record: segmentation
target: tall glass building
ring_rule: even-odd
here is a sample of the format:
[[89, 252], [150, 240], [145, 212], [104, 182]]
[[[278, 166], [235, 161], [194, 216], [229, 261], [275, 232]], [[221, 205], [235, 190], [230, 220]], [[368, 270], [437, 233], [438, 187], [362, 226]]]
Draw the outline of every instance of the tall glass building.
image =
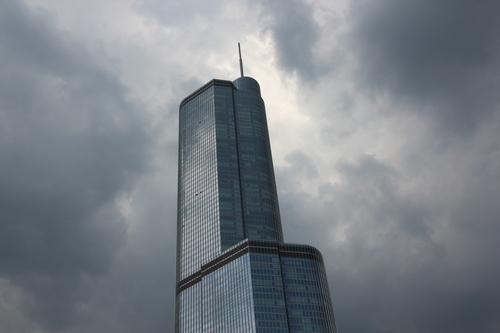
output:
[[177, 271], [175, 332], [246, 332], [264, 333], [319, 332], [336, 332], [336, 328], [323, 260], [319, 251], [311, 246], [284, 243], [264, 104], [257, 81], [244, 75], [234, 81], [212, 80], [184, 99], [180, 105], [178, 206], [177, 237]]

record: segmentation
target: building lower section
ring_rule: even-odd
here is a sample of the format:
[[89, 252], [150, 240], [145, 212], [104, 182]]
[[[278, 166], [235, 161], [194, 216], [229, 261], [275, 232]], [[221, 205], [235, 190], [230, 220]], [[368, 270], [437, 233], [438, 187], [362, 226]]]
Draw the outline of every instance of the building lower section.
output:
[[269, 241], [257, 241], [248, 239], [229, 249], [213, 260], [202, 266], [201, 270], [177, 283], [176, 312], [177, 310], [175, 332], [192, 332], [201, 333], [218, 332], [264, 333], [337, 332], [322, 257], [319, 251], [311, 246], [286, 244]]

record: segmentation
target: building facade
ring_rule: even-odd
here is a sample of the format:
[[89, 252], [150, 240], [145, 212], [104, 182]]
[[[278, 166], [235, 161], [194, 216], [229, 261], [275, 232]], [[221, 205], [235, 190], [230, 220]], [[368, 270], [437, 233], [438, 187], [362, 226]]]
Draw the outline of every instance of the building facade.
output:
[[333, 311], [322, 257], [318, 250], [310, 246], [284, 243], [264, 103], [261, 97], [259, 84], [252, 78], [242, 76], [234, 81], [212, 80], [184, 99], [180, 104], [179, 137], [179, 165], [177, 239], [177, 272], [175, 332], [253, 332], [257, 333], [336, 332]]

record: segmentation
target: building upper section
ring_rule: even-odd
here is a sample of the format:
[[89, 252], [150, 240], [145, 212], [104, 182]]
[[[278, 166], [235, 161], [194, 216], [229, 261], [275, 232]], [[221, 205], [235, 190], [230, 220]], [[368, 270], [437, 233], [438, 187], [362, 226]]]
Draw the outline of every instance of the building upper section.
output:
[[255, 79], [248, 77], [240, 77], [233, 82], [213, 79], [184, 99], [180, 105], [178, 209], [178, 265], [181, 279], [200, 269], [201, 265], [244, 239], [265, 240], [283, 242], [283, 238], [264, 102], [260, 96], [260, 87]]
[[260, 86], [258, 82], [254, 79], [250, 77], [241, 77], [231, 82], [227, 80], [214, 79], [210, 81], [189, 95], [181, 101], [180, 106], [180, 110], [186, 104], [190, 101], [194, 99], [208, 89], [214, 85], [221, 86], [231, 87], [240, 91], [243, 91], [255, 94], [259, 97], [261, 97]]
[[240, 91], [242, 91], [254, 94], [259, 97], [261, 97], [260, 87], [257, 81], [254, 79], [250, 77], [241, 77], [233, 81], [234, 86]]

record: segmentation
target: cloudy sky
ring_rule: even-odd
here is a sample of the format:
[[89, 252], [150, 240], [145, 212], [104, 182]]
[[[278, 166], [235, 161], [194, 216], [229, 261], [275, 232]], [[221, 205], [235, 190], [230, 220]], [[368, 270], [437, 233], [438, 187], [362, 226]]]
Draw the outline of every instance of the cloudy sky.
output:
[[173, 324], [175, 257], [178, 105], [184, 97], [212, 78], [233, 80], [239, 76], [237, 42], [241, 42], [246, 74], [260, 81], [267, 111], [286, 242], [316, 245], [324, 254], [337, 323], [341, 332], [500, 332], [500, 1], [259, 0], [223, 1], [119, 0], [0, 0], [0, 331], [9, 333], [172, 332]]

